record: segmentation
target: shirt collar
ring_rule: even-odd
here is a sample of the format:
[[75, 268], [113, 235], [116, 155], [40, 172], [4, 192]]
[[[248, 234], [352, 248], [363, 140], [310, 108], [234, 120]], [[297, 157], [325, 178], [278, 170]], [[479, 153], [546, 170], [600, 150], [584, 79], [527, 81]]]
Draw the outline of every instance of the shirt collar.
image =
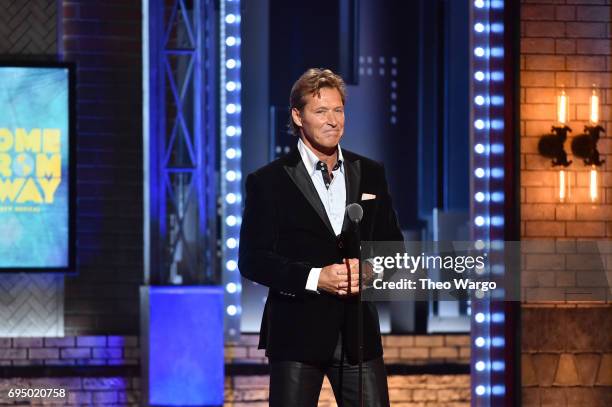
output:
[[[319, 161], [318, 157], [312, 151], [302, 140], [303, 139], [299, 138], [297, 147], [300, 154], [303, 162], [310, 176], [314, 175], [317, 170], [317, 164]], [[344, 170], [344, 161], [342, 151], [340, 146], [338, 143], [338, 159], [341, 164], [339, 169], [343, 174]]]

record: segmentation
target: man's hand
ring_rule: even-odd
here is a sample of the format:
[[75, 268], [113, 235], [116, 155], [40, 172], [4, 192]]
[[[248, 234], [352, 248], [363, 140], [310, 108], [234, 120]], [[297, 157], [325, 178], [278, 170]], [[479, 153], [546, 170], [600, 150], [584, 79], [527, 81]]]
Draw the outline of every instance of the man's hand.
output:
[[358, 266], [359, 260], [354, 258], [345, 260], [344, 264], [334, 264], [323, 267], [319, 276], [318, 289], [337, 295], [342, 296], [349, 294], [357, 294], [359, 290], [358, 286], [359, 282]]

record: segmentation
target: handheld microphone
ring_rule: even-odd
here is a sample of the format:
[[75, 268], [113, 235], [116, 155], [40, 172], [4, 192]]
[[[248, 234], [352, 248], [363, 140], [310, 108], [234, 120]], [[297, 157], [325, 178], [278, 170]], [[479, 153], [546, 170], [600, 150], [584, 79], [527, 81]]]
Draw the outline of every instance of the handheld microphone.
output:
[[363, 214], [363, 208], [357, 203], [351, 203], [353, 204], [349, 204], [346, 208], [346, 212], [350, 221], [354, 223], [358, 223], [362, 220]]

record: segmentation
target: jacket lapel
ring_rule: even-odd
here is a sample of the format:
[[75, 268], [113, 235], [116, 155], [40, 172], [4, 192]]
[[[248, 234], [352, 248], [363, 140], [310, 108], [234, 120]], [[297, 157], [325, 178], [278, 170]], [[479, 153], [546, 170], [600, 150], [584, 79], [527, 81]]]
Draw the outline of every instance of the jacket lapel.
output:
[[296, 185], [319, 216], [332, 235], [335, 236], [335, 233], [324, 207], [308, 173], [304, 165], [298, 150], [295, 148], [288, 154], [287, 161], [284, 167], [289, 176]]
[[344, 167], [345, 173], [345, 177], [347, 189], [347, 205], [351, 203], [355, 203], [359, 200], [359, 196], [361, 175], [361, 166], [359, 160], [346, 159], [345, 149], [342, 154], [345, 156], [345, 162]]
[[[361, 168], [360, 161], [354, 157], [351, 153], [343, 149], [343, 154], [345, 159], [344, 166], [345, 178], [347, 193], [347, 206], [352, 203], [358, 202], [360, 190], [361, 172]], [[345, 231], [348, 227], [350, 221], [346, 215], [345, 216], [343, 222], [342, 231]]]

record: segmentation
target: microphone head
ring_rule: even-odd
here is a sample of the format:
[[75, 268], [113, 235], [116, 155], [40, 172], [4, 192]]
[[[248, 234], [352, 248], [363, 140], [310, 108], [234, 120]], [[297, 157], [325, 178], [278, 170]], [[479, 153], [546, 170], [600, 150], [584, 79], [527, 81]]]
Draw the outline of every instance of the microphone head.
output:
[[357, 203], [351, 203], [353, 204], [349, 204], [346, 208], [346, 212], [350, 220], [355, 223], [359, 223], [362, 219], [363, 215], [363, 208]]

